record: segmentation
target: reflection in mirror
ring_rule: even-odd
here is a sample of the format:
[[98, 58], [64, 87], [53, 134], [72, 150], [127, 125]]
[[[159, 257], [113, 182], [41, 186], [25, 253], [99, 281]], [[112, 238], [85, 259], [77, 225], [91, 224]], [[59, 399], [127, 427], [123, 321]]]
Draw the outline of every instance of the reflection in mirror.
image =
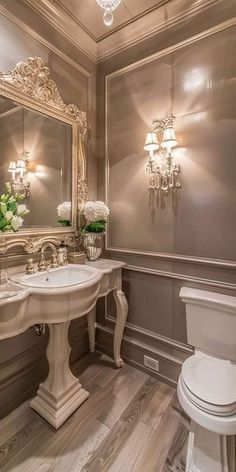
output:
[[30, 211], [24, 220], [24, 228], [52, 226], [59, 226], [57, 210], [58, 205], [65, 201], [71, 202], [72, 198], [72, 126], [63, 122], [23, 106], [5, 97], [0, 96], [0, 194], [3, 193], [6, 181], [11, 181], [16, 192], [25, 194], [27, 206]]

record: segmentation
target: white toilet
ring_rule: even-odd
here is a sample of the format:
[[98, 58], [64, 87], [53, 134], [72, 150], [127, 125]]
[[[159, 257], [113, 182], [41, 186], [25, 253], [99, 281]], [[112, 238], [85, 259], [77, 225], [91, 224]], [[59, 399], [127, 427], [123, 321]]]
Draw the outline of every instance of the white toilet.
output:
[[189, 436], [186, 468], [186, 472], [235, 472], [235, 447], [236, 423], [236, 297], [191, 288], [183, 287], [180, 292], [180, 297], [186, 304], [187, 332], [188, 343], [195, 347], [195, 353], [183, 363], [182, 371], [179, 378], [177, 390], [180, 404], [191, 419], [191, 427]]

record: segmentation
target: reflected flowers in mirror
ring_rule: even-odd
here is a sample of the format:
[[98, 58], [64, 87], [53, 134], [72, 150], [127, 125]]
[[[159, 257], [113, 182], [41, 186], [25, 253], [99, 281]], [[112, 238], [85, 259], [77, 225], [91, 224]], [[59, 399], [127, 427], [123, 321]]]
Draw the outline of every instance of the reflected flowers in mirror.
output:
[[11, 184], [6, 182], [4, 193], [0, 197], [0, 232], [12, 231], [17, 232], [22, 226], [24, 220], [23, 217], [30, 212], [27, 207], [23, 202], [25, 195], [23, 194], [14, 194]]
[[58, 222], [63, 226], [71, 226], [71, 202], [67, 201], [66, 201], [62, 203], [57, 207], [58, 218], [59, 216]]

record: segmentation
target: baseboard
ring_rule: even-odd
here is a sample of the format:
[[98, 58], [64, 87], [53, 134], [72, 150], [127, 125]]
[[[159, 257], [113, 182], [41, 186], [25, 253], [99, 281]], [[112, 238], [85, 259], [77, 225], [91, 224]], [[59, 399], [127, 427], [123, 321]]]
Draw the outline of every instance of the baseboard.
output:
[[[152, 345], [149, 345], [126, 335], [123, 338], [121, 354], [124, 360], [129, 364], [173, 386], [176, 386], [181, 369], [183, 361], [173, 355], [171, 355], [166, 352], [156, 348]], [[114, 329], [108, 327], [98, 323], [97, 329], [96, 349], [100, 352], [102, 352], [112, 357]], [[144, 366], [144, 355], [148, 355], [159, 361], [160, 369], [158, 373]]]

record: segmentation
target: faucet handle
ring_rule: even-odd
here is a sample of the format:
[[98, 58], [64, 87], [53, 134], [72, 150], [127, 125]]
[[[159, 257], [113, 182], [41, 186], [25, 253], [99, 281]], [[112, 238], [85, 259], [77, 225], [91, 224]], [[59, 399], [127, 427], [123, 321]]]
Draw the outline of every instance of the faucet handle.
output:
[[26, 270], [26, 274], [34, 274], [35, 272], [34, 266], [34, 262], [33, 258], [28, 258], [27, 261]]
[[58, 251], [57, 252], [57, 258], [58, 264], [59, 266], [63, 266], [68, 264], [67, 254], [67, 250], [66, 247], [59, 247]]

